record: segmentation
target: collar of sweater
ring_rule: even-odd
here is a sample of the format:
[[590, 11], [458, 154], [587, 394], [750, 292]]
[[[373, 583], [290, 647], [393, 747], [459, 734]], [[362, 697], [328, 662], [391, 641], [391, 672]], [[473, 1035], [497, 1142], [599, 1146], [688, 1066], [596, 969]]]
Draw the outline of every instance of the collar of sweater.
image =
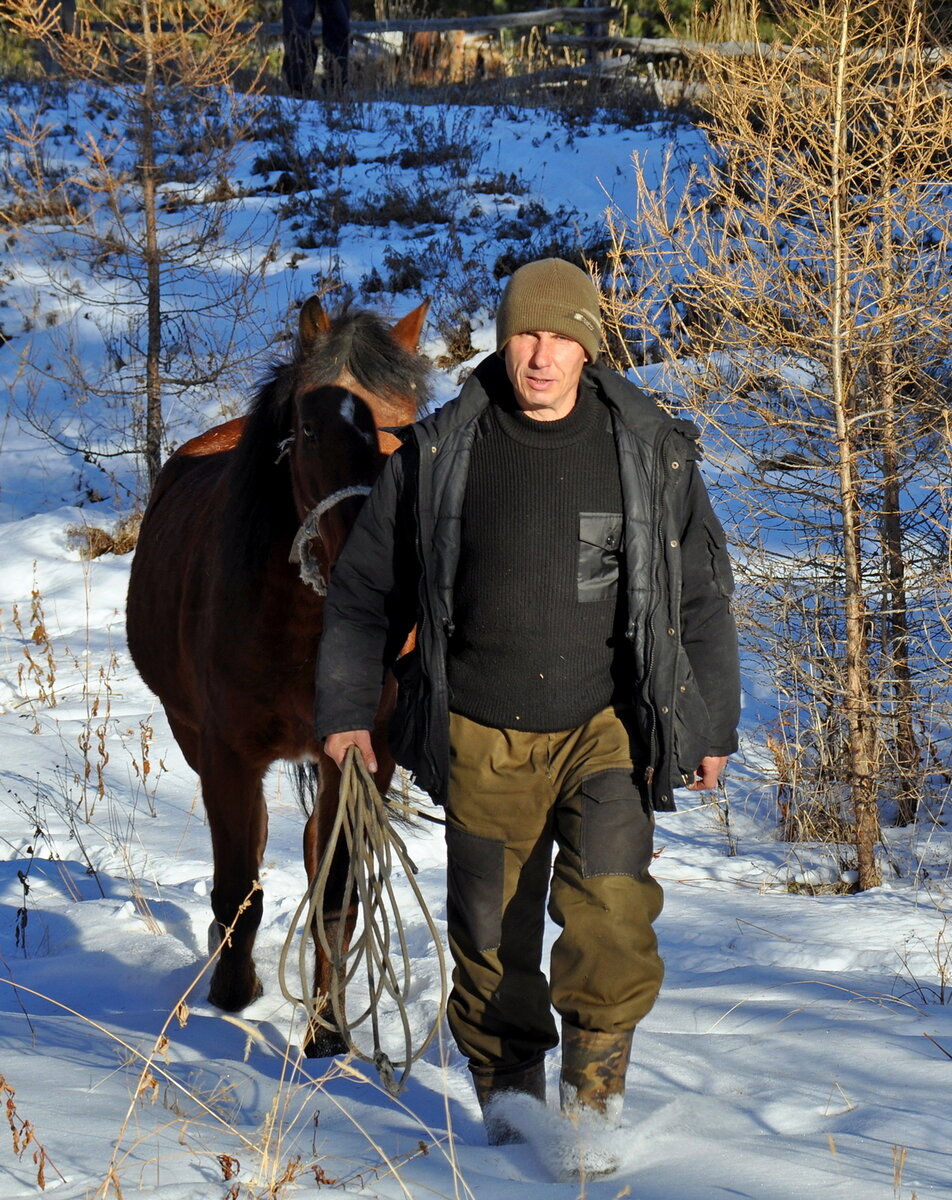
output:
[[494, 400], [490, 407], [495, 417], [497, 425], [507, 437], [518, 443], [532, 448], [549, 449], [562, 448], [576, 444], [586, 438], [595, 430], [600, 418], [607, 423], [607, 415], [604, 406], [600, 405], [591, 389], [585, 385], [580, 388], [578, 398], [572, 410], [564, 417], [549, 421], [541, 421], [530, 416], [518, 407], [510, 385], [507, 396]]

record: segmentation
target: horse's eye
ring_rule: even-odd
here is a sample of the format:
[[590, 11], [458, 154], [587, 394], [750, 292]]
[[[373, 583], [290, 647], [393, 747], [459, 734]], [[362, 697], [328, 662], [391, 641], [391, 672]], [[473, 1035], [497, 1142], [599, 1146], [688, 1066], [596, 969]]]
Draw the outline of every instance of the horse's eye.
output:
[[312, 425], [308, 422], [303, 422], [301, 428], [303, 436], [309, 441], [315, 440], [316, 434]]

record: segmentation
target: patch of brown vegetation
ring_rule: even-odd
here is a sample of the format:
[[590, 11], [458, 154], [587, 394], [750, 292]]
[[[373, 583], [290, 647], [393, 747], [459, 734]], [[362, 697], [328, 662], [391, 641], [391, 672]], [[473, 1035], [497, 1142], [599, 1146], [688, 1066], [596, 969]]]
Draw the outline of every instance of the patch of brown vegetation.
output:
[[90, 525], [72, 525], [66, 530], [70, 548], [79, 550], [82, 559], [91, 560], [107, 554], [122, 555], [129, 553], [135, 548], [142, 516], [141, 512], [134, 512], [119, 519], [112, 530]]

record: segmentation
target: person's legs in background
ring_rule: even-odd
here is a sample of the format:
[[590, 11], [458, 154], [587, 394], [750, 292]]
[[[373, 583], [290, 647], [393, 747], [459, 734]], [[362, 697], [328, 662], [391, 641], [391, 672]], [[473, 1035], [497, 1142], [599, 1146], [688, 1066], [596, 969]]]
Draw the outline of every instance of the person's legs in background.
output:
[[323, 75], [322, 86], [325, 93], [339, 92], [347, 87], [349, 66], [350, 16], [349, 0], [318, 0], [322, 23], [322, 57]]
[[305, 98], [312, 96], [313, 79], [316, 62], [316, 41], [311, 32], [314, 21], [317, 0], [282, 0], [282, 24], [284, 49], [282, 73], [289, 90], [293, 95]]

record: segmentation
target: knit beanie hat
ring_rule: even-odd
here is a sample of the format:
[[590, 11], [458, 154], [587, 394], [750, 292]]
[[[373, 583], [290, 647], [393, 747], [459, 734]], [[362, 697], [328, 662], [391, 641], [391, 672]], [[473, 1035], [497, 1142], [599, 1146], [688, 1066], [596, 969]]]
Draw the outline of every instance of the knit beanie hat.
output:
[[565, 335], [581, 344], [592, 362], [597, 358], [602, 334], [598, 295], [591, 278], [585, 271], [562, 259], [546, 258], [522, 266], [511, 276], [502, 296], [496, 317], [497, 353], [502, 353], [507, 342], [518, 333], [545, 331]]

